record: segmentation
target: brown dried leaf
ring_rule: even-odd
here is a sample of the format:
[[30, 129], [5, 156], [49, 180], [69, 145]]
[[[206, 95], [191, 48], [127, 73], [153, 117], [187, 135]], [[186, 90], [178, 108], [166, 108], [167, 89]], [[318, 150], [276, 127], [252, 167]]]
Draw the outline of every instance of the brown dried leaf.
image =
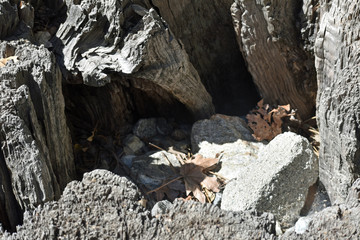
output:
[[219, 159], [213, 158], [203, 158], [203, 156], [198, 154], [192, 159], [185, 160], [185, 164], [181, 166], [180, 173], [183, 176], [185, 184], [186, 194], [188, 195], [192, 192], [195, 198], [197, 198], [200, 202], [205, 203], [206, 201], [206, 197], [202, 191], [202, 187], [206, 187], [207, 189], [215, 192], [219, 192], [219, 184], [216, 179], [216, 177], [210, 177], [204, 174], [203, 171], [209, 168], [218, 163]]
[[16, 56], [12, 56], [5, 58], [1, 58], [0, 61], [0, 67], [4, 67], [8, 61], [13, 60], [15, 63], [18, 62], [18, 57]]
[[253, 137], [258, 141], [267, 140], [269, 141], [282, 132], [282, 125], [283, 121], [282, 118], [293, 115], [288, 113], [291, 109], [290, 104], [284, 105], [279, 105], [278, 108], [272, 109], [270, 112], [270, 108], [268, 104], [264, 104], [262, 100], [257, 103], [258, 109], [253, 110], [250, 115], [249, 113], [246, 117], [247, 118], [249, 127], [254, 131]]
[[259, 114], [249, 114], [245, 117], [248, 119], [248, 123], [249, 127], [253, 130], [254, 134], [253, 135], [255, 139], [259, 141], [266, 140], [270, 140], [273, 138], [273, 134], [271, 128], [271, 127], [267, 121]]

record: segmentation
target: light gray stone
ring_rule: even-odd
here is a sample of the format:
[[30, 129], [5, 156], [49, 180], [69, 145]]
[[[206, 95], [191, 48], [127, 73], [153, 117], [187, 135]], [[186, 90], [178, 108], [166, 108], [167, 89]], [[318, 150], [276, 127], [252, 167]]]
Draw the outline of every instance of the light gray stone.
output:
[[311, 221], [311, 219], [307, 217], [303, 217], [299, 218], [294, 227], [294, 231], [298, 234], [302, 234], [306, 232], [308, 229], [309, 225]]
[[164, 201], [160, 201], [155, 204], [151, 211], [151, 215], [154, 217], [157, 217], [155, 216], [160, 215], [166, 213], [172, 205], [172, 203], [167, 200], [162, 200]]
[[208, 120], [200, 120], [193, 125], [192, 134], [192, 149], [205, 157], [214, 158], [218, 153], [221, 156], [220, 161], [221, 169], [217, 172], [228, 180], [238, 177], [236, 176], [241, 173], [243, 168], [255, 161], [258, 157], [258, 153], [265, 144], [260, 142], [255, 142], [244, 120], [238, 117], [232, 117], [218, 114], [213, 116]]
[[261, 152], [262, 148], [267, 145], [260, 142], [255, 142], [247, 141], [239, 139], [235, 142], [231, 143], [219, 144], [211, 143], [204, 141], [199, 144], [200, 149], [198, 153], [205, 157], [214, 158], [219, 153], [221, 157], [219, 162], [221, 166], [220, 170], [217, 173], [229, 180], [233, 179], [243, 172], [243, 168], [250, 165], [257, 160], [259, 152]]
[[285, 228], [289, 227], [294, 224], [299, 215], [304, 203], [309, 187], [315, 183], [318, 177], [318, 161], [307, 139], [289, 131], [276, 137], [265, 147], [260, 151], [258, 159], [254, 161], [246, 167], [240, 169], [243, 171], [238, 175], [236, 180], [230, 181], [225, 188], [222, 201], [221, 208], [225, 210], [241, 211], [253, 208], [259, 211], [265, 211], [272, 212]]
[[217, 114], [208, 119], [198, 121], [193, 125], [191, 135], [191, 139], [192, 151], [195, 153], [199, 151], [200, 147], [199, 147], [202, 142], [206, 142], [211, 143], [220, 144], [236, 142], [238, 139], [249, 141], [255, 141], [245, 121], [238, 117], [233, 117], [220, 114]]
[[268, 213], [260, 214], [248, 211], [239, 213], [235, 213], [223, 211], [216, 207], [191, 201], [185, 202], [177, 201], [163, 214], [153, 219], [150, 212], [141, 206], [138, 200], [143, 197], [136, 186], [126, 178], [120, 177], [105, 170], [96, 170], [85, 174], [82, 181], [74, 181], [69, 183], [58, 202], [50, 202], [38, 207], [33, 211], [26, 212], [24, 218], [24, 224], [18, 227], [16, 233], [11, 234], [7, 232], [2, 234], [2, 239], [62, 239], [124, 239], [128, 238], [135, 239], [193, 239], [275, 239], [275, 220], [273, 215]]

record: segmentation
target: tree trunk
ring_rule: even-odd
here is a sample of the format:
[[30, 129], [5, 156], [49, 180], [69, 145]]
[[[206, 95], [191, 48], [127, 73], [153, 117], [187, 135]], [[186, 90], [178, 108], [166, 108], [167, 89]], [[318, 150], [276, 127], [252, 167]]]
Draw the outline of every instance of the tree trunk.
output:
[[[231, 7], [235, 30], [241, 51], [248, 65], [249, 70], [260, 93], [266, 103], [275, 104], [290, 104], [292, 108], [297, 109], [300, 117], [305, 120], [314, 115], [315, 107], [315, 102], [317, 89], [315, 75], [314, 58], [311, 53], [305, 50], [304, 39], [310, 36], [301, 36], [301, 27], [303, 27], [304, 34], [312, 34], [306, 32], [308, 23], [313, 17], [313, 12], [304, 13], [301, 4], [294, 0], [284, 2], [280, 0], [267, 1], [237, 0]], [[307, 0], [304, 4], [304, 10], [307, 6]]]

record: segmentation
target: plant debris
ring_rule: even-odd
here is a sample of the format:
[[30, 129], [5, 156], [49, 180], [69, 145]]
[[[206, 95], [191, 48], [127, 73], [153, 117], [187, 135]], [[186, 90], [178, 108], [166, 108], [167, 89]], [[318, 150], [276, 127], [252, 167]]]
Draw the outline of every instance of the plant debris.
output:
[[252, 112], [245, 117], [248, 121], [248, 126], [252, 129], [254, 133], [253, 135], [256, 140], [261, 141], [265, 140], [270, 141], [276, 136], [282, 133], [283, 118], [292, 116], [295, 114], [290, 113], [291, 107], [290, 109], [290, 104], [286, 105], [280, 105], [276, 108], [271, 109], [269, 104], [264, 104], [263, 99], [257, 103], [258, 108], [251, 111]]
[[204, 174], [204, 171], [211, 168], [213, 166], [218, 163], [219, 159], [213, 158], [204, 158], [199, 154], [192, 158], [186, 160], [184, 165], [181, 166], [180, 173], [183, 176], [185, 184], [186, 194], [188, 195], [192, 192], [195, 198], [197, 198], [200, 202], [205, 203], [206, 199], [205, 195], [202, 191], [202, 188], [205, 188], [214, 192], [219, 192], [219, 184], [216, 177], [210, 177]]
[[8, 61], [13, 60], [16, 64], [18, 61], [18, 57], [16, 56], [12, 56], [5, 58], [1, 58], [0, 61], [0, 67], [4, 67]]
[[[171, 200], [174, 200], [179, 194], [177, 193], [185, 191], [188, 197], [185, 199], [191, 199], [190, 193], [192, 193], [194, 197], [200, 201], [200, 202], [205, 203], [206, 201], [211, 202], [214, 200], [215, 196], [214, 192], [219, 192], [219, 183], [216, 176], [212, 177], [206, 175], [205, 172], [214, 169], [219, 160], [218, 158], [205, 158], [199, 154], [191, 157], [173, 150], [171, 150], [171, 154], [175, 154], [181, 164], [179, 176], [163, 184], [159, 187], [148, 192], [147, 194], [154, 192], [156, 192], [156, 197], [158, 201], [162, 200], [165, 195]], [[184, 183], [181, 182], [180, 179], [184, 179]]]
[[284, 105], [280, 105], [276, 108], [271, 108], [268, 104], [264, 104], [262, 99], [257, 105], [257, 109], [252, 110], [246, 117], [248, 121], [248, 126], [252, 129], [254, 133], [253, 135], [255, 139], [259, 141], [266, 140], [270, 141], [276, 136], [284, 131], [289, 131], [294, 132], [303, 136], [307, 138], [313, 147], [314, 152], [318, 157], [319, 155], [320, 138], [315, 116], [308, 119], [304, 121], [302, 121], [296, 117], [295, 111], [290, 109], [290, 104]]

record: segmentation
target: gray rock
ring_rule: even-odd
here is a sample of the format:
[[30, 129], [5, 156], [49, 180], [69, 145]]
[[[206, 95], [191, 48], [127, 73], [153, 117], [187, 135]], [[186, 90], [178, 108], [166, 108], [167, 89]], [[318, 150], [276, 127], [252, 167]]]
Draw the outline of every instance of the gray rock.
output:
[[125, 238], [125, 236], [144, 236], [145, 239], [156, 232], [156, 224], [150, 220], [150, 213], [137, 203], [141, 196], [136, 186], [131, 182], [125, 178], [116, 175], [104, 170], [97, 170], [84, 174], [82, 182], [74, 181], [69, 183], [58, 202], [50, 202], [30, 212], [26, 212], [24, 216], [24, 224], [17, 229], [17, 233], [13, 234], [12, 239], [25, 239], [29, 236], [34, 239], [41, 239], [64, 238], [73, 239], [78, 238], [83, 239], [98, 238]]
[[131, 168], [133, 160], [136, 156], [134, 155], [127, 155], [123, 157], [122, 156], [121, 160], [127, 167]]
[[162, 214], [166, 213], [172, 205], [172, 203], [167, 200], [162, 200], [164, 201], [160, 201], [155, 204], [151, 211], [151, 215], [154, 217], [155, 217]]
[[173, 170], [169, 163], [169, 160], [173, 166], [178, 169], [180, 167], [180, 163], [174, 155], [164, 151], [160, 151], [156, 152], [151, 152], [141, 156], [139, 156], [133, 159], [132, 166], [131, 170], [133, 175], [135, 176], [136, 181], [142, 184], [146, 187], [151, 190], [156, 188], [160, 186], [165, 180], [171, 180], [179, 176], [179, 173]]
[[199, 151], [201, 142], [205, 142], [219, 144], [235, 142], [240, 139], [248, 141], [255, 141], [245, 121], [238, 117], [234, 117], [218, 114], [217, 114], [208, 119], [198, 121], [193, 125], [191, 135], [191, 139], [192, 151], [195, 153]]
[[137, 155], [143, 153], [145, 145], [137, 136], [130, 134], [124, 139], [124, 153], [127, 155]]
[[13, 33], [18, 24], [19, 20], [18, 10], [16, 4], [13, 4], [12, 1], [8, 0], [0, 0], [0, 39], [5, 39], [9, 34]]
[[[219, 208], [209, 204], [203, 204], [191, 201], [185, 202], [181, 200], [176, 200], [167, 214], [160, 215], [160, 220], [163, 224], [163, 229], [169, 229], [171, 234], [171, 238], [192, 239], [275, 239], [275, 217], [270, 213], [266, 213], [260, 214], [254, 211], [232, 212], [223, 211]], [[169, 230], [165, 232], [169, 235]]]
[[[297, 109], [300, 116], [305, 120], [312, 116], [314, 111], [317, 87], [313, 53], [303, 50], [303, 43], [300, 37], [300, 29], [296, 25], [298, 20], [297, 17], [303, 12], [302, 5], [296, 0], [290, 0], [284, 5], [282, 0], [266, 1], [236, 0], [231, 9], [235, 29], [240, 48], [253, 79], [266, 103], [275, 104], [286, 104], [290, 103], [292, 107]], [[315, 26], [303, 26], [304, 31], [308, 31]], [[313, 17], [310, 13], [306, 15], [302, 14], [305, 19]], [[304, 6], [308, 6], [310, 1], [305, 1]], [[312, 12], [317, 10], [311, 9]]]
[[296, 227], [287, 230], [284, 234], [281, 239], [344, 239], [360, 239], [360, 209], [359, 205], [360, 199], [358, 194], [357, 197], [353, 197], [359, 193], [360, 185], [360, 179], [358, 179], [349, 190], [348, 201], [344, 204], [332, 206], [325, 209], [306, 218], [307, 226], [302, 229], [307, 231], [296, 231]]
[[[11, 184], [11, 189], [5, 187], [6, 201], [1, 200], [1, 206], [6, 203], [7, 208], [6, 213], [10, 216], [12, 215], [10, 205], [18, 205], [23, 211], [48, 201], [59, 198], [61, 191], [69, 181], [75, 178], [75, 169], [70, 135], [66, 122], [64, 100], [62, 93], [62, 86], [61, 73], [55, 62], [54, 56], [44, 47], [37, 47], [25, 41], [14, 41], [12, 42], [1, 42], [0, 47], [2, 57], [10, 53], [19, 58], [17, 62], [10, 61], [4, 67], [0, 68], [0, 77], [1, 81], [0, 90], [0, 114], [1, 170], [4, 185]], [[11, 195], [16, 198], [17, 203], [11, 203]], [[12, 227], [16, 226], [13, 221]]]
[[294, 231], [298, 234], [302, 234], [306, 232], [308, 229], [309, 225], [311, 221], [311, 219], [307, 217], [303, 217], [299, 218], [294, 227]]
[[155, 136], [157, 133], [157, 122], [156, 118], [150, 118], [146, 119], [140, 119], [135, 125], [133, 129], [133, 133], [140, 138], [145, 139], [143, 138], [148, 139]]
[[[210, 96], [205, 89], [200, 80], [198, 73], [190, 62], [187, 55], [180, 42], [176, 40], [166, 24], [154, 9], [149, 8], [150, 4], [141, 3], [141, 7], [147, 9], [141, 17], [138, 13], [139, 6], [135, 9], [131, 6], [132, 1], [128, 0], [110, 2], [104, 1], [87, 0], [76, 4], [70, 1], [67, 7], [67, 19], [60, 27], [56, 35], [61, 43], [55, 45], [59, 55], [59, 61], [64, 63], [64, 75], [70, 81], [72, 75], [83, 80], [85, 85], [96, 86], [103, 86], [113, 81], [119, 81], [123, 84], [140, 90], [146, 93], [150, 90], [158, 89], [155, 95], [162, 96], [161, 91], [167, 93], [185, 106], [195, 118], [207, 117], [214, 112]], [[77, 26], [85, 26], [80, 28]]]
[[220, 170], [218, 172], [221, 176], [226, 178], [228, 180], [238, 177], [239, 174], [243, 173], [243, 168], [252, 164], [257, 161], [259, 152], [261, 152], [262, 148], [267, 145], [260, 142], [252, 142], [239, 139], [235, 142], [231, 143], [219, 144], [211, 143], [204, 141], [199, 144], [200, 149], [198, 153], [205, 157], [214, 158], [219, 153], [221, 157], [219, 162], [221, 166]]
[[235, 178], [244, 170], [241, 169], [253, 163], [258, 157], [258, 153], [266, 145], [260, 142], [254, 142], [252, 135], [245, 122], [245, 121], [238, 117], [231, 117], [217, 114], [213, 116], [208, 120], [202, 120], [195, 123], [192, 132], [192, 148], [195, 152], [197, 148], [199, 153], [205, 157], [214, 158], [218, 153], [221, 156], [220, 161], [221, 169], [217, 172], [228, 180]]
[[265, 211], [272, 212], [280, 222], [283, 227], [287, 228], [291, 226], [299, 216], [305, 200], [309, 187], [315, 183], [318, 177], [318, 162], [309, 143], [305, 138], [290, 132], [286, 132], [276, 137], [265, 147], [260, 151], [258, 159], [249, 166], [242, 168], [242, 172], [238, 175], [236, 180], [230, 181], [225, 188], [222, 201], [221, 208], [225, 210], [242, 211], [248, 209], [254, 208], [258, 211]]
[[26, 212], [23, 225], [18, 227], [17, 232], [12, 234], [5, 233], [2, 239], [26, 239], [30, 237], [34, 239], [64, 238], [71, 239], [110, 239], [114, 238], [119, 239], [127, 238], [136, 239], [166, 239], [170, 238], [181, 239], [275, 239], [275, 220], [272, 214], [265, 213], [260, 215], [255, 212], [245, 212], [235, 213], [223, 211], [216, 207], [190, 201], [188, 202], [176, 201], [168, 211], [157, 218], [151, 218], [150, 212], [142, 207], [138, 201], [141, 195], [135, 185], [125, 178], [113, 174], [104, 170], [96, 170], [85, 174], [81, 182], [76, 181], [69, 183], [59, 201], [47, 203], [30, 212]]
[[319, 168], [320, 179], [323, 183], [330, 197], [331, 203], [340, 202], [344, 202], [351, 184], [360, 176], [360, 137], [359, 133], [360, 113], [359, 75], [360, 69], [360, 64], [357, 33], [359, 29], [358, 23], [359, 19], [359, 5], [358, 1], [345, 0], [340, 2], [336, 1], [330, 4], [326, 1], [320, 1], [320, 28], [316, 40], [315, 48], [317, 77], [319, 85], [317, 100], [317, 117], [320, 133], [321, 142], [320, 147]]
[[156, 119], [156, 128], [158, 133], [162, 135], [168, 135], [172, 133], [173, 128], [171, 124], [164, 118], [160, 118]]

